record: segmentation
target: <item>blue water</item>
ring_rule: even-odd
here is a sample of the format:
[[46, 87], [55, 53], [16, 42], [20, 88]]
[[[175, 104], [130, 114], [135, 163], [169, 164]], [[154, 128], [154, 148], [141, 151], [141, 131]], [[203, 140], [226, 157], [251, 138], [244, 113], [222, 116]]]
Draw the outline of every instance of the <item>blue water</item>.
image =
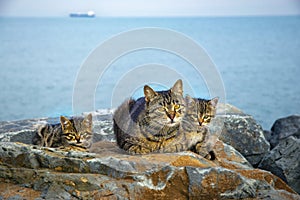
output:
[[[106, 40], [119, 33], [133, 29], [145, 27], [158, 27], [170, 29], [183, 33], [194, 40], [205, 49], [215, 64], [223, 80], [226, 92], [226, 102], [233, 104], [245, 112], [254, 116], [265, 129], [269, 129], [275, 120], [281, 117], [293, 114], [300, 114], [300, 16], [296, 17], [245, 17], [211, 18], [100, 18], [91, 19], [59, 18], [0, 18], [0, 120], [11, 120], [49, 116], [67, 115], [72, 114], [72, 98], [74, 82], [81, 65], [93, 50]], [[156, 50], [144, 50], [125, 55], [113, 63], [102, 79], [96, 91], [95, 108], [98, 109], [111, 107], [110, 97], [105, 95], [112, 91], [120, 78], [134, 67], [148, 63], [155, 63], [173, 67], [188, 78], [188, 81], [199, 96], [209, 96], [203, 80], [198, 79], [190, 70], [190, 64], [173, 54]], [[124, 71], [116, 70], [120, 65]]]

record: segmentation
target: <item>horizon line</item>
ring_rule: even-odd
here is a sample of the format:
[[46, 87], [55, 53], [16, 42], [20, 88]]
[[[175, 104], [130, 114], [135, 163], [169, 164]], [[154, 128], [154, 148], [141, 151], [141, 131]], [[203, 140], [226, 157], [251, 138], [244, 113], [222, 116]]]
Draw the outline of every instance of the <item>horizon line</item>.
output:
[[[238, 14], [210, 15], [98, 15], [96, 14], [94, 18], [186, 18], [215, 17], [221, 17], [219, 18], [228, 17], [279, 17], [300, 16], [300, 14], [292, 14], [286, 13], [284, 14]], [[69, 19], [69, 14], [63, 15], [1, 15], [0, 13], [0, 17], [9, 18], [53, 18], [68, 17]]]

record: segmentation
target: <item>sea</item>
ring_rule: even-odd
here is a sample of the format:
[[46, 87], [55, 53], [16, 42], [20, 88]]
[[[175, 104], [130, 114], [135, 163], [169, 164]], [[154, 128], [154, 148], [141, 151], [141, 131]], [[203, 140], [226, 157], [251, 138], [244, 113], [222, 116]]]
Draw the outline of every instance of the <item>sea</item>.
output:
[[[112, 104], [112, 98], [120, 102], [131, 96], [138, 97], [143, 95], [143, 86], [147, 83], [155, 89], [171, 87], [178, 77], [182, 79], [186, 89], [185, 94], [203, 98], [212, 98], [218, 95], [209, 84], [214, 83], [223, 87], [225, 96], [221, 94], [223, 102], [232, 104], [248, 114], [252, 115], [263, 128], [269, 130], [276, 119], [295, 114], [300, 114], [300, 16], [286, 16], [258, 17], [234, 17], [134, 18], [70, 18], [66, 17], [38, 18], [0, 18], [0, 121], [45, 117], [56, 117], [60, 115], [74, 115], [74, 95], [77, 83], [82, 85], [80, 100], [92, 103], [95, 110], [112, 109], [116, 107], [118, 103]], [[207, 63], [195, 67], [186, 56], [176, 52], [189, 47], [182, 39], [169, 41], [175, 35], [179, 34], [196, 44], [196, 48], [203, 49], [202, 53], [191, 55], [201, 63], [201, 59], [209, 58], [213, 64], [208, 72], [201, 71]], [[171, 33], [170, 37], [160, 38], [160, 35], [150, 34], [139, 42], [139, 36], [131, 35], [122, 38], [130, 31], [148, 29], [167, 31]], [[78, 76], [83, 73], [82, 69], [92, 59], [96, 67], [99, 62], [98, 70], [92, 69], [84, 75], [87, 79], [79, 81]], [[95, 81], [88, 77], [97, 77], [96, 86], [90, 87], [94, 84], [81, 84], [80, 81], [90, 82]], [[158, 40], [156, 48], [150, 48], [148, 41]], [[145, 48], [136, 49], [130, 45], [137, 42]], [[118, 89], [123, 91], [123, 95], [113, 95]], [[85, 92], [93, 90], [93, 96], [85, 96]], [[105, 59], [109, 60], [108, 65], [100, 67]], [[170, 43], [174, 45], [166, 50], [163, 46]], [[160, 83], [157, 77], [161, 77], [166, 82]], [[122, 48], [127, 53], [121, 53]], [[173, 47], [178, 50], [173, 51]]]

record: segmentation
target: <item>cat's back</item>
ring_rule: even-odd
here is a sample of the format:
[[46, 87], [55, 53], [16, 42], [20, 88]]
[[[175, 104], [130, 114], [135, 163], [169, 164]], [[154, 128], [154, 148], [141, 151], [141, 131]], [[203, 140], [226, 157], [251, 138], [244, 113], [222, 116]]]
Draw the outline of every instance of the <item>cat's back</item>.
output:
[[137, 122], [140, 115], [141, 114], [144, 112], [145, 108], [145, 99], [142, 97], [136, 100], [135, 100], [131, 98], [126, 100], [118, 107], [114, 113], [113, 118], [115, 122], [122, 122], [132, 120], [135, 122]]
[[136, 100], [129, 98], [131, 99], [127, 99], [114, 111], [113, 118], [114, 122], [117, 123], [120, 121], [124, 121], [122, 120], [126, 119], [130, 112], [132, 105], [134, 105], [135, 101]]
[[138, 121], [139, 117], [141, 117], [141, 115], [144, 115], [145, 110], [145, 106], [146, 102], [144, 97], [142, 97], [138, 99], [131, 105], [130, 110], [130, 116], [133, 121], [136, 122]]
[[35, 145], [45, 146], [50, 147], [54, 144], [61, 141], [62, 129], [60, 124], [59, 123], [57, 124], [46, 124], [40, 125], [35, 135], [32, 140], [32, 143]]

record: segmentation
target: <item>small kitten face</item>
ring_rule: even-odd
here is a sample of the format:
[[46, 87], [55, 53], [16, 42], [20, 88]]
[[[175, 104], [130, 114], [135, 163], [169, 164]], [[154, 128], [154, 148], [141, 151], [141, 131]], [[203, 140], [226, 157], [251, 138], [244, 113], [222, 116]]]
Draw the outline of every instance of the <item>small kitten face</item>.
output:
[[68, 119], [65, 117], [61, 116], [60, 118], [63, 134], [63, 136], [69, 144], [73, 145], [72, 144], [80, 146], [87, 147], [91, 145], [92, 133], [92, 116], [91, 114], [90, 114], [83, 119], [81, 118]]
[[204, 126], [209, 124], [212, 118], [214, 118], [216, 113], [216, 107], [218, 102], [218, 98], [217, 97], [210, 100], [208, 100], [197, 98], [192, 98], [188, 96], [186, 98], [186, 103], [188, 108], [188, 114], [190, 114], [193, 118], [196, 123], [198, 123], [199, 126]]
[[182, 81], [178, 80], [170, 90], [166, 91], [156, 92], [151, 88], [147, 86], [144, 87], [145, 99], [147, 103], [147, 110], [150, 118], [157, 123], [159, 123], [164, 126], [164, 125], [171, 126], [178, 125], [182, 119], [184, 112], [184, 100], [182, 94]]

